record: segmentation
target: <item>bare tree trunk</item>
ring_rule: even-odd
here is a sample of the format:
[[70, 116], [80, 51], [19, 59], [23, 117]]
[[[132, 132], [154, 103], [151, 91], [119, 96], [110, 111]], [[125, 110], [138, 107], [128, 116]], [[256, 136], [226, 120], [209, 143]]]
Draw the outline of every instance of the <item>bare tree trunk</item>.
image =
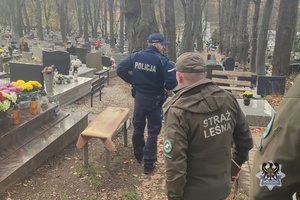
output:
[[274, 0], [266, 0], [266, 1], [263, 13], [262, 18], [258, 39], [257, 49], [256, 66], [256, 74], [259, 75], [264, 75], [266, 74], [265, 69], [265, 54], [267, 46], [268, 40], [267, 42], [267, 38], [269, 26], [271, 16], [274, 3]]
[[229, 49], [229, 56], [235, 59], [236, 59], [237, 53], [238, 52], [237, 48], [238, 48], [237, 46], [239, 42], [238, 41], [237, 33], [239, 33], [239, 25], [238, 27], [239, 19], [239, 15], [240, 1], [242, 0], [239, 0], [239, 2], [238, 4], [238, 0], [232, 0], [230, 8], [231, 11], [230, 12], [229, 23], [230, 27], [228, 31], [227, 32], [228, 35], [230, 35], [230, 39], [226, 44], [227, 49]]
[[177, 57], [176, 54], [176, 38], [175, 25], [175, 21], [174, 4], [174, 0], [165, 0], [165, 21], [166, 35], [165, 33], [166, 38], [170, 41], [170, 43], [167, 50], [168, 50], [167, 54], [170, 60], [176, 62]]
[[[167, 33], [166, 26], [166, 19], [164, 20], [163, 10], [163, 6], [162, 5], [161, 0], [158, 0], [159, 4], [158, 8], [159, 10], [159, 16], [163, 32], [162, 34], [165, 36], [166, 36], [166, 31]], [[165, 2], [166, 4], [166, 1]]]
[[249, 37], [247, 25], [248, 19], [249, 1], [250, 0], [243, 0], [241, 5], [239, 20], [239, 25], [238, 23], [239, 29], [239, 34], [238, 36], [239, 40], [239, 44], [237, 57], [237, 61], [241, 63], [242, 65], [246, 65], [247, 63], [248, 54], [249, 46]]
[[115, 43], [114, 28], [113, 8], [114, 0], [109, 0], [108, 6], [109, 8], [109, 17], [110, 31], [109, 29], [110, 35], [110, 46], [113, 50], [115, 47]]
[[[206, 37], [207, 21], [208, 2], [208, 0], [203, 0], [203, 14], [200, 16], [202, 16], [199, 22], [199, 32], [197, 40], [197, 51], [202, 52], [204, 49], [204, 38]], [[220, 43], [220, 38], [219, 40], [219, 45]], [[203, 19], [204, 16], [204, 20]], [[204, 22], [204, 25], [203, 23]], [[219, 30], [220, 32], [220, 29]]]
[[140, 5], [140, 1], [138, 0], [125, 0], [125, 7], [124, 11], [126, 23], [126, 27], [128, 39], [128, 51], [131, 52], [135, 51], [136, 50], [142, 50], [142, 48], [140, 46], [138, 49], [137, 45], [138, 41], [137, 42], [136, 38], [138, 34], [138, 24], [140, 20], [141, 14]]
[[43, 9], [44, 13], [44, 17], [46, 22], [46, 26], [47, 34], [51, 33], [50, 32], [50, 29], [49, 22], [51, 14], [52, 6], [47, 0], [42, 0]]
[[84, 16], [84, 42], [87, 43], [89, 42], [88, 31], [88, 9], [87, 11], [88, 7], [89, 2], [90, 4], [89, 0], [85, 0], [83, 4]]
[[251, 44], [251, 48], [250, 65], [250, 70], [251, 72], [255, 72], [256, 70], [256, 57], [257, 45], [258, 29], [258, 25], [259, 15], [261, 0], [253, 0], [253, 1], [255, 5], [255, 9], [253, 17], [252, 33]]
[[67, 18], [68, 15], [67, 10], [67, 2], [68, 4], [67, 0], [56, 0], [56, 4], [58, 12], [60, 23], [61, 34], [63, 42], [66, 43], [67, 41], [66, 32], [67, 34], [66, 29], [67, 31], [66, 23], [68, 19]]
[[229, 50], [230, 42], [230, 30], [229, 23], [230, 25], [229, 21], [230, 11], [230, 0], [223, 0], [222, 19], [223, 17], [222, 24], [222, 30], [219, 31], [223, 31], [223, 37], [220, 39], [222, 39], [223, 47], [223, 52], [220, 52], [226, 56], [230, 55], [229, 54], [230, 48]]
[[27, 5], [25, 1], [24, 3], [23, 9], [23, 13], [25, 20], [25, 24], [24, 31], [25, 29], [25, 34], [28, 34], [29, 33], [31, 29], [31, 25], [29, 19], [27, 11]]
[[147, 47], [147, 37], [148, 37], [150, 33], [158, 32], [158, 27], [155, 15], [153, 4], [153, 0], [125, 0], [125, 10], [126, 24], [128, 32], [127, 34], [128, 36], [129, 52], [132, 52], [134, 50], [141, 50]]
[[10, 17], [10, 21], [11, 33], [11, 37], [14, 37], [14, 35], [18, 38], [20, 38], [16, 35], [14, 34], [18, 34], [17, 31], [16, 17], [15, 13], [16, 13], [15, 7], [16, 3], [16, 0], [11, 0], [8, 2], [10, 13], [9, 11]]
[[141, 10], [141, 18], [139, 24], [139, 31], [138, 38], [140, 39], [139, 42], [138, 47], [140, 47], [144, 50], [147, 46], [147, 42], [146, 42], [149, 35], [154, 32], [158, 32], [158, 26], [155, 15], [154, 5], [153, 0], [140, 0]]
[[124, 1], [120, 1], [120, 22], [119, 37], [120, 42], [119, 50], [122, 54], [124, 51]]
[[108, 9], [106, 8], [108, 7], [107, 4], [107, 0], [104, 0], [104, 19], [103, 17], [104, 24], [103, 22], [104, 30], [104, 34], [106, 39], [108, 36], [107, 21], [108, 21], [107, 18]]
[[274, 50], [273, 61], [273, 75], [287, 76], [288, 72], [288, 69], [290, 58], [293, 42], [294, 41], [297, 18], [299, 2], [299, 0], [289, 0], [285, 1], [280, 1], [279, 13], [278, 18], [276, 32], [275, 46]]
[[17, 20], [16, 25], [17, 23], [17, 29], [18, 35], [19, 37], [23, 37], [23, 30], [22, 15], [22, 6], [24, 5], [24, 1], [23, 3], [24, 0], [20, 0], [16, 2], [16, 7], [17, 11], [16, 15], [18, 16], [16, 16]]
[[186, 15], [186, 20], [184, 23], [184, 28], [181, 45], [180, 54], [187, 52], [194, 51], [194, 41], [191, 39], [194, 38], [194, 33], [192, 30], [193, 25], [194, 7], [194, 0], [190, 0], [186, 2], [186, 9], [185, 17]]
[[37, 14], [36, 12], [37, 16], [36, 15], [37, 22], [37, 35], [40, 40], [44, 40], [43, 32], [42, 17], [41, 8], [41, 4], [40, 0], [36, 0], [36, 7], [37, 11], [36, 9]]
[[83, 34], [83, 26], [82, 11], [82, 1], [80, 0], [76, 0], [77, 10], [78, 23], [79, 31], [78, 36], [80, 36], [80, 38]]

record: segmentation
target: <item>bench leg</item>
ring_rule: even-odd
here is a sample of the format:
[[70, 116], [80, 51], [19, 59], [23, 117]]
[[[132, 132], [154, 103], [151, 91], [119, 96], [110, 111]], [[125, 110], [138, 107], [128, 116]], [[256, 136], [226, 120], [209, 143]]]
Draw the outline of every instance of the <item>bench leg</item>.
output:
[[87, 166], [88, 166], [88, 144], [87, 142], [84, 146], [84, 165]]
[[128, 143], [127, 129], [126, 125], [127, 125], [126, 121], [127, 122], [126, 120], [123, 125], [124, 133], [124, 146], [127, 147]]
[[106, 151], [106, 163], [105, 167], [108, 171], [110, 168], [110, 152], [107, 148], [105, 151]]

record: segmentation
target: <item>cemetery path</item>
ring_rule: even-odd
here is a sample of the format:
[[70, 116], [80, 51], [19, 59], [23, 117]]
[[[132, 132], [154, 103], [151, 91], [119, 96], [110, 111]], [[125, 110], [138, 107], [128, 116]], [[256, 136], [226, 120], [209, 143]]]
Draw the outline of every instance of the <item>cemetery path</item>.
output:
[[[0, 195], [0, 200], [74, 200], [94, 200], [98, 199], [119, 200], [127, 199], [128, 200], [148, 200], [153, 199], [166, 200], [167, 198], [164, 191], [165, 169], [162, 155], [163, 129], [159, 137], [158, 147], [159, 149], [157, 167], [152, 175], [147, 176], [143, 174], [143, 166], [135, 161], [132, 151], [131, 139], [129, 140], [129, 147], [123, 147], [122, 142], [122, 137], [117, 137], [117, 151], [112, 154], [111, 171], [106, 171], [103, 166], [105, 162], [105, 156], [103, 143], [95, 139], [91, 140], [89, 144], [89, 154], [90, 152], [89, 162], [92, 167], [87, 170], [83, 168], [83, 149], [77, 149], [74, 143], [69, 146], [48, 161], [25, 180], [18, 183], [4, 193]], [[131, 96], [130, 85], [126, 84], [116, 77], [111, 79], [110, 84], [103, 89], [102, 102], [98, 98], [94, 98], [94, 107], [90, 107], [90, 97], [85, 97], [70, 105], [63, 108], [69, 111], [86, 111], [90, 113], [89, 118], [90, 120], [103, 110], [108, 106], [128, 107], [133, 111], [133, 100]], [[129, 139], [131, 138], [132, 132], [132, 126], [128, 129]], [[242, 197], [237, 199], [247, 199], [243, 194]]]
[[[144, 175], [143, 170], [143, 165], [136, 162], [133, 156], [131, 140], [129, 139], [129, 147], [124, 147], [122, 144], [123, 137], [117, 137], [117, 151], [112, 154], [111, 168], [109, 172], [104, 169], [105, 155], [103, 144], [99, 140], [91, 139], [89, 143], [89, 164], [92, 166], [86, 171], [83, 166], [83, 149], [77, 149], [74, 143], [69, 146], [48, 161], [26, 179], [18, 183], [0, 196], [0, 200], [74, 200], [92, 200], [96, 199], [119, 200], [127, 199], [128, 200], [150, 200], [156, 199], [163, 200], [167, 200], [164, 189], [165, 185], [165, 172], [164, 161], [162, 156], [163, 146], [163, 128], [158, 143], [158, 158], [157, 167], [152, 175]], [[98, 101], [98, 98], [94, 98], [94, 107], [90, 107], [90, 97], [85, 97], [70, 105], [63, 108], [69, 111], [85, 111], [90, 112], [89, 121], [108, 106], [129, 107], [133, 111], [133, 100], [131, 96], [130, 85], [122, 83], [124, 82], [117, 77], [111, 79], [110, 86], [106, 86], [103, 90], [102, 102]], [[131, 139], [132, 131], [132, 125], [128, 131], [129, 137]]]

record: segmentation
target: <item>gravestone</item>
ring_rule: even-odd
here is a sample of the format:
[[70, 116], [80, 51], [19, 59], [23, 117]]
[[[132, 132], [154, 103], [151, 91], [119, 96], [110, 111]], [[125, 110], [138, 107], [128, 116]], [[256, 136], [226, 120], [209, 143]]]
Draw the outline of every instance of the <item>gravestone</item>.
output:
[[80, 59], [83, 64], [86, 64], [86, 57], [88, 53], [88, 49], [84, 48], [75, 48], [75, 51], [78, 59]]
[[207, 60], [216, 60], [216, 58], [214, 54], [208, 54], [207, 56]]
[[234, 59], [229, 57], [230, 58], [226, 58], [223, 63], [222, 63], [225, 70], [228, 71], [233, 71], [235, 66], [235, 60]]
[[67, 47], [67, 52], [71, 55], [76, 55], [76, 53], [75, 46], [73, 45], [69, 46], [71, 47]]
[[10, 73], [10, 82], [20, 80], [28, 81], [32, 80], [37, 81], [43, 85], [44, 83], [44, 81], [42, 71], [44, 67], [40, 64], [24, 63], [11, 62], [9, 63]]
[[114, 53], [114, 58], [116, 66], [122, 61], [127, 58], [129, 54], [127, 53], [122, 53], [124, 54], [120, 53], [116, 53], [115, 55]]
[[101, 55], [102, 55], [101, 52], [93, 52], [95, 53], [91, 53], [87, 54], [86, 59], [86, 67], [89, 68], [95, 68], [99, 70], [102, 70], [103, 69]]
[[259, 75], [257, 78], [257, 85], [256, 83], [257, 89], [257, 94], [262, 96], [263, 97], [274, 94], [280, 95], [284, 95], [285, 91], [285, 87], [286, 77], [284, 76], [267, 76]]
[[33, 52], [22, 52], [22, 58], [29, 60], [28, 61], [32, 60], [33, 56]]
[[70, 57], [68, 52], [62, 51], [43, 51], [43, 66], [49, 66], [54, 65], [54, 66], [58, 71], [58, 73], [65, 75], [69, 75], [70, 63]]
[[249, 126], [262, 127], [267, 127], [272, 117], [275, 113], [275, 111], [269, 103], [265, 100], [261, 100], [251, 99], [250, 103], [248, 106], [244, 105], [243, 100], [244, 99], [237, 99], [238, 102], [245, 116]]
[[37, 47], [32, 47], [32, 48], [33, 57], [35, 57], [39, 59], [42, 59], [43, 53], [42, 55], [43, 50], [41, 48]]
[[110, 58], [106, 56], [102, 56], [101, 58], [102, 64], [103, 66], [108, 67], [112, 67], [112, 62]]

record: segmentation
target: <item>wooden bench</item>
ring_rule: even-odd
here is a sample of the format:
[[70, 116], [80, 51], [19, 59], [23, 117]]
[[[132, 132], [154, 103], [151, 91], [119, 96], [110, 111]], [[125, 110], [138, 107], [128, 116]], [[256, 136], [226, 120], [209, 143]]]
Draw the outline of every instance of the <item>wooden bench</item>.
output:
[[95, 93], [99, 92], [99, 99], [101, 102], [102, 90], [104, 88], [104, 84], [106, 80], [106, 78], [104, 77], [102, 77], [96, 80], [97, 81], [92, 82], [91, 87], [91, 93], [90, 91], [91, 99], [91, 107], [93, 107], [93, 97]]
[[123, 125], [124, 135], [124, 146], [127, 147], [127, 128], [126, 123], [130, 116], [130, 108], [111, 107], [107, 107], [104, 111], [99, 114], [87, 127], [80, 135], [76, 145], [78, 149], [84, 148], [84, 162], [85, 166], [88, 166], [88, 143], [89, 139], [94, 138], [98, 138], [102, 140], [106, 149], [106, 166], [105, 164], [106, 169], [109, 169], [110, 159], [110, 152], [115, 150], [116, 148], [115, 144], [114, 144], [113, 140], [117, 133], [119, 128]]
[[[248, 90], [251, 91], [251, 81], [242, 80], [238, 80], [238, 77], [250, 77], [252, 76], [252, 72], [245, 72], [231, 71], [227, 71], [213, 70], [212, 73], [213, 77], [215, 75], [220, 76], [224, 76], [227, 78], [218, 78], [212, 77], [212, 81], [213, 81], [222, 88], [229, 91], [234, 92], [243, 92]], [[225, 83], [228, 86], [224, 86]]]

